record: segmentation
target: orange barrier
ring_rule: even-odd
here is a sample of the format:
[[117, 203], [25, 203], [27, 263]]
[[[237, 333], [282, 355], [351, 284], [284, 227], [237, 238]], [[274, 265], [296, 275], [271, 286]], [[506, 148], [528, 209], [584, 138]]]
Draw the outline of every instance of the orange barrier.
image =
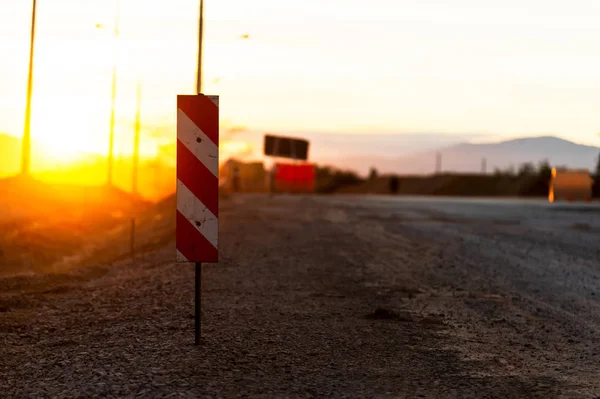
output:
[[562, 170], [552, 169], [552, 178], [550, 184], [549, 201], [554, 202], [558, 200], [571, 201], [591, 201], [593, 180], [590, 175], [589, 171], [585, 170]]

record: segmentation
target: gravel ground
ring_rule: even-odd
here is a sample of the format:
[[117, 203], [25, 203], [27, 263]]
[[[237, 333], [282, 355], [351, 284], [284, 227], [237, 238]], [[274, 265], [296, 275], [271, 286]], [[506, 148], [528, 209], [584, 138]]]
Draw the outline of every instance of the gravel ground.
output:
[[93, 263], [68, 273], [0, 278], [0, 397], [224, 397], [511, 398], [594, 398], [600, 395], [599, 303], [600, 295], [600, 213], [591, 208], [558, 209], [535, 203], [409, 200], [381, 197], [303, 197], [246, 195], [223, 201], [221, 213], [221, 263], [203, 265], [203, 345], [193, 346], [193, 266], [173, 264], [174, 242], [167, 242], [146, 253], [135, 262], [123, 260], [109, 264]]

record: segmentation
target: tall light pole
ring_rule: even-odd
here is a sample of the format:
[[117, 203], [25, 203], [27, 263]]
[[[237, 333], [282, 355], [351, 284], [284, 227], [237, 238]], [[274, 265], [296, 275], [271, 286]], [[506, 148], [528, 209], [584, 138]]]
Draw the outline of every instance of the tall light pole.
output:
[[138, 179], [139, 157], [140, 136], [141, 126], [141, 90], [142, 88], [141, 81], [138, 81], [137, 86], [137, 94], [136, 111], [135, 118], [134, 137], [134, 141], [132, 165], [132, 191], [134, 194], [138, 194]]
[[[198, 41], [198, 50], [197, 67], [196, 86], [196, 90], [197, 94], [202, 93], [203, 86], [202, 82], [203, 78], [202, 70], [203, 58], [203, 33], [204, 11], [204, 0], [199, 0], [199, 18]], [[248, 34], [244, 34], [239, 37], [243, 40], [249, 39], [250, 35]]]
[[21, 175], [30, 175], [31, 151], [31, 104], [32, 96], [33, 74], [34, 45], [35, 39], [36, 6], [36, 0], [33, 0], [32, 9], [31, 34], [30, 43], [30, 52], [28, 76], [28, 81], [26, 103], [24, 126], [24, 131], [22, 143]]
[[204, 7], [204, 0], [200, 0], [199, 9], [199, 14], [198, 47], [197, 73], [196, 82], [196, 88], [197, 94], [202, 93], [202, 67], [203, 33], [203, 29]]
[[111, 106], [109, 141], [108, 164], [107, 181], [108, 185], [113, 185], [114, 152], [115, 121], [116, 96], [117, 84], [117, 73], [118, 51], [118, 41], [120, 17], [120, 0], [116, 0], [116, 7], [114, 27], [114, 39], [112, 81]]

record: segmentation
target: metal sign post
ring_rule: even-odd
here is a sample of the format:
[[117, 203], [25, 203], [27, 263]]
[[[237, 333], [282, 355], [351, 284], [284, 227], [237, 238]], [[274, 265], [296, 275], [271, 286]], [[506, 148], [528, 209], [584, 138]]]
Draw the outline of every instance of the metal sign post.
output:
[[196, 261], [195, 266], [195, 345], [199, 345], [201, 337], [201, 275], [202, 263]]

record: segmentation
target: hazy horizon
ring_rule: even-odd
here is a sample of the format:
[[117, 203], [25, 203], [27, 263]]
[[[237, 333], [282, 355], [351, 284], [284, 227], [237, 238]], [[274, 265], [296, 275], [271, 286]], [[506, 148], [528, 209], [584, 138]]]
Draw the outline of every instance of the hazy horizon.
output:
[[[376, 0], [368, 4], [357, 0], [308, 0], [290, 5], [273, 0], [205, 2], [203, 92], [220, 95], [220, 158], [262, 159], [262, 137], [264, 133], [299, 136], [311, 139], [311, 161], [334, 164], [356, 159], [350, 167], [362, 171], [370, 165], [422, 153], [462, 143], [496, 142], [520, 137], [553, 136], [588, 145], [600, 145], [600, 96], [600, 59], [589, 52], [600, 45], [600, 9], [592, 0], [575, 0], [569, 3], [535, 0], [493, 0], [484, 5], [474, 0], [456, 0], [451, 7], [440, 0]], [[50, 0], [37, 3], [32, 109], [33, 172], [66, 168], [88, 162], [100, 162], [108, 153], [112, 67], [117, 66], [115, 157], [132, 157], [137, 85], [141, 86], [141, 159], [174, 164], [176, 95], [195, 93], [199, 4], [197, 0], [173, 0], [169, 2], [121, 1], [119, 37], [114, 39], [115, 0]], [[31, 3], [0, 0], [0, 47], [4, 56], [0, 71], [0, 132], [21, 138], [23, 130], [31, 13]], [[99, 166], [94, 172], [62, 173], [60, 179], [103, 181], [107, 172]], [[0, 170], [18, 170], [20, 149], [16, 148], [0, 162]], [[429, 161], [418, 170], [431, 170]]]
[[[576, 0], [568, 3], [536, 0], [479, 2], [472, 0], [457, 0], [451, 7], [439, 0], [376, 0], [367, 6], [356, 0], [305, 1], [293, 7], [273, 0], [225, 0], [205, 4], [204, 92], [221, 96], [221, 120], [226, 124], [264, 132], [392, 132], [437, 132], [451, 135], [455, 132], [479, 132], [480, 140], [549, 134], [588, 144], [595, 144], [600, 126], [599, 59], [589, 53], [600, 45], [599, 7], [592, 0]], [[59, 157], [82, 151], [107, 153], [110, 100], [110, 77], [113, 60], [113, 25], [115, 5], [113, 1], [55, 0], [38, 4], [32, 119], [33, 136]], [[118, 59], [116, 152], [130, 154], [136, 83], [142, 83], [143, 154], [155, 155], [157, 146], [173, 140], [175, 95], [194, 93], [198, 1], [178, 0], [162, 3], [133, 0], [122, 1]], [[4, 54], [0, 77], [0, 131], [19, 137], [22, 133], [31, 4], [0, 0], [0, 45]]]

